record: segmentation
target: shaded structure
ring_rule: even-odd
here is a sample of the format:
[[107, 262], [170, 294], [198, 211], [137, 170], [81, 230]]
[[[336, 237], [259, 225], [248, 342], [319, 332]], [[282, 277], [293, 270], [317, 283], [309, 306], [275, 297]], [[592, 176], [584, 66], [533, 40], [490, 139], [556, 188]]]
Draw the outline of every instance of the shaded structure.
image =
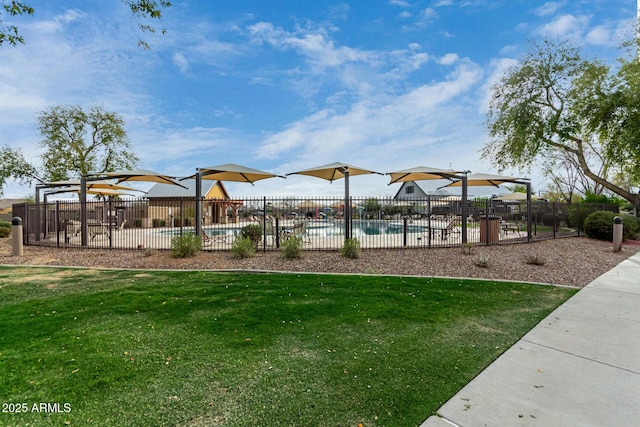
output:
[[[252, 184], [257, 181], [264, 179], [272, 178], [276, 177], [285, 178], [285, 177], [268, 172], [251, 168], [236, 164], [228, 163], [227, 164], [198, 168], [196, 174], [187, 178], [195, 179], [195, 220], [196, 224], [202, 224], [202, 180], [215, 180], [220, 181], [243, 182]], [[202, 232], [201, 227], [196, 227], [196, 235], [201, 236]]]
[[459, 180], [462, 186], [462, 210], [461, 215], [463, 219], [461, 223], [462, 231], [462, 239], [463, 243], [467, 243], [467, 205], [468, 201], [467, 188], [467, 172], [463, 171], [455, 171], [422, 166], [418, 166], [413, 168], [387, 173], [391, 178], [389, 185], [400, 182], [406, 182], [422, 180], [431, 180], [446, 179], [450, 181]]
[[344, 211], [343, 217], [345, 224], [345, 239], [351, 239], [351, 204], [349, 201], [349, 177], [354, 175], [373, 174], [384, 175], [381, 173], [377, 172], [344, 163], [336, 162], [299, 171], [286, 174], [288, 175], [297, 174], [315, 177], [327, 180], [333, 182], [334, 180], [344, 178], [345, 182]]
[[[483, 173], [476, 173], [466, 176], [466, 183], [462, 180], [456, 181], [439, 188], [452, 187], [463, 187], [463, 193], [465, 192], [464, 188], [468, 186], [491, 186], [499, 188], [500, 185], [509, 183], [525, 185], [527, 189], [526, 197], [527, 203], [527, 241], [531, 241], [532, 235], [532, 221], [531, 198], [531, 184], [529, 179], [516, 177], [496, 175]], [[489, 218], [486, 218], [487, 225], [489, 222]]]

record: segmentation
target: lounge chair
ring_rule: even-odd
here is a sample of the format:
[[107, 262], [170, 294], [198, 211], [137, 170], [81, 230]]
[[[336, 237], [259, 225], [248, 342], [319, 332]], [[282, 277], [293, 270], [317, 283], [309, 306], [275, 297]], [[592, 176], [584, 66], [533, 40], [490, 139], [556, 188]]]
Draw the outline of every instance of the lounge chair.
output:
[[296, 221], [294, 224], [291, 234], [292, 235], [296, 237], [300, 237], [304, 243], [311, 243], [311, 240], [309, 235], [307, 231], [307, 221]]
[[462, 224], [462, 220], [458, 217], [454, 217], [447, 222], [449, 223], [438, 225], [434, 225], [432, 224], [429, 228], [430, 238], [433, 238], [435, 232], [440, 230], [440, 236], [441, 240], [447, 240], [449, 235], [455, 233], [461, 233], [461, 229], [459, 228]]
[[102, 235], [107, 236], [109, 235], [109, 231], [107, 226], [101, 221], [97, 221], [95, 222], [88, 222], [87, 225], [88, 233], [90, 236], [92, 241], [98, 236]]
[[216, 243], [226, 243], [227, 235], [225, 234], [212, 236], [206, 233], [205, 229], [201, 227], [201, 231], [202, 241], [204, 245]]
[[[275, 246], [276, 242], [276, 236], [275, 227], [273, 221], [270, 219], [266, 219], [263, 224], [264, 224], [264, 235], [263, 237], [267, 240], [263, 241], [263, 242], [270, 246]], [[269, 238], [271, 238], [271, 242], [269, 244]]]

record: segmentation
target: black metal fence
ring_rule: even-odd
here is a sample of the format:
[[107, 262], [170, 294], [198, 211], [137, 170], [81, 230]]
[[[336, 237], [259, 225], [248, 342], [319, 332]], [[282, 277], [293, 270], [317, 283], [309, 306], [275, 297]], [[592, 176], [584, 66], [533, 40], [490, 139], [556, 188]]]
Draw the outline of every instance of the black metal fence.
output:
[[205, 251], [229, 250], [247, 225], [259, 226], [262, 232], [260, 250], [277, 250], [285, 239], [295, 236], [301, 238], [304, 250], [336, 250], [343, 246], [346, 234], [358, 240], [363, 249], [388, 248], [424, 248], [519, 243], [537, 240], [580, 235], [580, 229], [587, 215], [595, 210], [612, 209], [610, 205], [565, 204], [536, 201], [531, 202], [531, 218], [529, 222], [527, 202], [502, 202], [484, 199], [468, 200], [465, 218], [460, 197], [430, 197], [413, 199], [350, 198], [351, 214], [346, 217], [344, 198], [250, 198], [229, 200], [207, 199], [202, 200], [203, 219], [200, 229], [196, 230], [195, 217], [196, 204], [193, 198], [151, 199], [112, 199], [86, 202], [86, 244], [82, 245], [81, 204], [76, 201], [60, 201], [37, 205], [33, 203], [14, 205], [14, 215], [23, 218], [24, 244], [53, 246], [63, 248], [170, 249], [173, 237], [188, 233], [200, 233]]

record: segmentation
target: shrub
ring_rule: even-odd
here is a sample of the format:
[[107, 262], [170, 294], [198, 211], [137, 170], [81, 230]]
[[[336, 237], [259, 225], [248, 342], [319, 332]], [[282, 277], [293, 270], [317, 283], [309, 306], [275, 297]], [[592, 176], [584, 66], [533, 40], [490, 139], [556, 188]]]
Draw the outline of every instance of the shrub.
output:
[[601, 204], [579, 203], [572, 203], [569, 208], [569, 212], [567, 220], [567, 224], [572, 227], [576, 227], [582, 230], [585, 230], [584, 225], [586, 219], [591, 213], [606, 210], [615, 213], [619, 213], [619, 207], [614, 204]]
[[541, 219], [542, 225], [547, 226], [553, 226], [557, 229], [560, 220], [557, 216], [552, 213], [546, 213], [542, 215]]
[[637, 239], [640, 235], [640, 218], [627, 214], [623, 214], [619, 216], [621, 216], [623, 220], [623, 237], [625, 240], [632, 239]]
[[263, 229], [262, 225], [258, 224], [250, 224], [241, 228], [240, 233], [240, 238], [247, 238], [251, 240], [256, 247], [261, 241]]
[[11, 234], [12, 224], [11, 222], [5, 221], [0, 221], [0, 238], [4, 238], [9, 236]]
[[530, 254], [526, 255], [525, 259], [527, 264], [532, 265], [543, 265], [546, 263], [545, 259], [538, 255], [539, 254], [532, 253], [534, 254]]
[[166, 225], [166, 221], [162, 219], [159, 219], [155, 218], [153, 219], [152, 220], [152, 227], [154, 228], [163, 227]]
[[470, 242], [466, 242], [461, 245], [461, 252], [465, 255], [471, 255], [473, 252], [473, 244], [469, 243]]
[[233, 258], [240, 259], [249, 258], [255, 255], [256, 249], [256, 244], [251, 238], [247, 237], [240, 237], [234, 241], [231, 248], [231, 253]]
[[289, 259], [297, 259], [301, 257], [302, 249], [302, 238], [297, 236], [293, 236], [281, 242], [281, 251], [284, 258]]
[[475, 263], [478, 267], [487, 268], [490, 266], [490, 261], [488, 256], [486, 255], [478, 255], [475, 259]]
[[201, 250], [202, 244], [200, 237], [192, 233], [186, 233], [181, 235], [175, 235], [171, 240], [171, 253], [174, 258], [184, 258], [191, 257], [195, 256], [197, 252]]
[[360, 242], [354, 238], [346, 239], [342, 248], [340, 252], [344, 257], [354, 259], [360, 258], [361, 250]]
[[[600, 240], [613, 241], [613, 227], [614, 219], [617, 215], [615, 213], [607, 211], [596, 211], [588, 216], [585, 221], [585, 232], [588, 237]], [[640, 224], [639, 219], [631, 215], [625, 214], [619, 216], [623, 219], [623, 241], [637, 238], [640, 232]]]

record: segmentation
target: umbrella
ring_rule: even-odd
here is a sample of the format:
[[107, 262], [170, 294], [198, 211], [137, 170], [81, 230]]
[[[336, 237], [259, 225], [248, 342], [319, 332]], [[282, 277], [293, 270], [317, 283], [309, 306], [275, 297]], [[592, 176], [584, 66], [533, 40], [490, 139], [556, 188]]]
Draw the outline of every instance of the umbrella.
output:
[[465, 172], [433, 168], [422, 166], [412, 168], [388, 173], [391, 177], [390, 185], [397, 182], [403, 182], [423, 180], [450, 179], [455, 178], [459, 178], [459, 176], [464, 174]]
[[[252, 183], [260, 180], [269, 178], [278, 177], [285, 178], [285, 177], [268, 172], [247, 167], [231, 163], [201, 168], [197, 168], [197, 173], [187, 178], [196, 178], [196, 224], [202, 223], [202, 209], [201, 204], [202, 194], [201, 183], [202, 179]], [[199, 235], [201, 231], [199, 227], [196, 227], [196, 234]]]
[[[492, 186], [499, 187], [499, 185], [507, 183], [525, 183], [529, 181], [527, 178], [521, 178], [488, 174], [480, 173], [476, 173], [467, 176], [467, 186]], [[457, 187], [462, 186], [462, 182], [461, 181], [456, 181], [439, 188], [450, 187]]]
[[[114, 196], [131, 195], [124, 190], [108, 188], [86, 188], [86, 194], [90, 194], [104, 196]], [[46, 194], [69, 193], [76, 193], [80, 194], [81, 190], [80, 186], [73, 186], [69, 187], [62, 187], [58, 189], [46, 192]], [[136, 191], [141, 191], [139, 190], [133, 190]]]
[[184, 187], [184, 186], [176, 181], [174, 177], [143, 169], [129, 170], [89, 174], [81, 178], [80, 192], [81, 214], [81, 245], [86, 247], [87, 243], [86, 211], [86, 199], [87, 183], [107, 179], [115, 179], [118, 183], [126, 181], [137, 181], [163, 183], [167, 183]]
[[[527, 199], [527, 194], [525, 193], [519, 192], [515, 192], [513, 193], [504, 195], [497, 197], [494, 198], [494, 200], [501, 201], [526, 201]], [[530, 199], [535, 199], [539, 200], [543, 198], [532, 194]]]
[[202, 179], [241, 182], [247, 182], [252, 184], [257, 181], [264, 179], [276, 177], [284, 178], [283, 176], [277, 175], [272, 173], [243, 166], [231, 163], [203, 168], [198, 168], [198, 172], [201, 176]]
[[[175, 177], [173, 177], [148, 170], [142, 169], [136, 169], [138, 170], [133, 170], [109, 172], [92, 175], [98, 179], [96, 180], [107, 178], [116, 179], [118, 183], [126, 181], [138, 181], [160, 183], [165, 183], [186, 187], [175, 180]], [[87, 178], [87, 181], [94, 181], [97, 179]]]
[[344, 217], [345, 221], [345, 239], [350, 238], [350, 218], [349, 195], [349, 176], [368, 174], [378, 174], [382, 175], [381, 173], [372, 171], [354, 166], [344, 163], [336, 162], [296, 172], [289, 173], [286, 175], [298, 174], [321, 178], [332, 182], [337, 179], [344, 178], [345, 180], [345, 213]]
[[[99, 180], [97, 181], [90, 181], [86, 183], [87, 190], [94, 189], [109, 189], [114, 190], [137, 191], [141, 191], [134, 188], [120, 185], [113, 182], [109, 180]], [[82, 182], [81, 180], [64, 180], [58, 181], [49, 182], [38, 187], [48, 188], [55, 187], [78, 187], [78, 190]]]
[[[397, 182], [403, 182], [423, 180], [428, 180], [447, 179], [451, 180], [456, 179], [460, 179], [460, 182], [466, 182], [466, 172], [440, 169], [422, 166], [412, 168], [388, 173], [391, 177], [390, 185]], [[467, 213], [467, 186], [463, 184], [462, 197], [462, 217], [465, 218]], [[465, 244], [467, 240], [467, 234], [466, 221], [462, 221], [462, 240]]]
[[314, 209], [320, 206], [318, 202], [311, 200], [306, 200], [304, 201], [303, 201], [298, 204], [298, 208], [303, 209]]
[[[529, 180], [526, 178], [522, 178], [478, 173], [469, 175], [466, 179], [467, 183], [466, 184], [470, 186], [492, 186], [499, 187], [499, 185], [507, 183], [512, 183], [525, 184], [527, 187], [526, 200], [529, 201], [531, 197], [531, 186]], [[531, 203], [527, 203], [527, 239], [531, 241]], [[456, 181], [443, 187], [450, 187], [463, 186], [462, 181]]]

